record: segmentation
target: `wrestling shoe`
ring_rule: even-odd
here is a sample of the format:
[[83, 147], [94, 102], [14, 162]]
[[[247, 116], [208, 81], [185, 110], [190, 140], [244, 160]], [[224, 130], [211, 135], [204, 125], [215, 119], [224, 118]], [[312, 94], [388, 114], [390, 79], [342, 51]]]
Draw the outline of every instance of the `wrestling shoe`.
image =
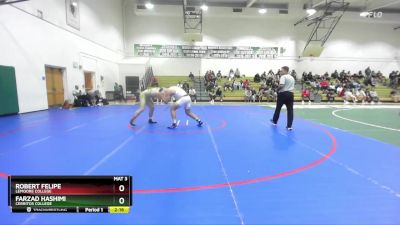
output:
[[172, 125], [167, 128], [169, 129], [173, 129], [177, 128], [177, 124], [175, 123], [172, 124]]
[[153, 119], [149, 119], [148, 122], [150, 124], [156, 124], [158, 122], [151, 120]]

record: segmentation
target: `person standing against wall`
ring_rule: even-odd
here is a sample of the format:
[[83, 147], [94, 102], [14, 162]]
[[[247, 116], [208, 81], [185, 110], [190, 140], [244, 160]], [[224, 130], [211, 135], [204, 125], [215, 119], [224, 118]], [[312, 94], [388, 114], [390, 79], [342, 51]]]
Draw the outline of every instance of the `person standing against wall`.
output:
[[294, 115], [293, 111], [294, 99], [294, 95], [293, 91], [294, 91], [295, 82], [294, 78], [290, 75], [288, 74], [289, 70], [289, 67], [285, 66], [280, 70], [280, 80], [278, 90], [278, 96], [276, 108], [273, 118], [272, 120], [271, 118], [271, 124], [276, 125], [279, 119], [281, 109], [283, 105], [286, 105], [287, 111], [287, 130], [290, 131], [292, 130], [293, 119]]

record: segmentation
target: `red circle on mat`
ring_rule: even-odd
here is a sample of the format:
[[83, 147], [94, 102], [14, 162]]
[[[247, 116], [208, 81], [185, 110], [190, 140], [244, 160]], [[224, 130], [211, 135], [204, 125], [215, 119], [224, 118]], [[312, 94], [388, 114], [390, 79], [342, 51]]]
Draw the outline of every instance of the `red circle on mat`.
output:
[[[336, 152], [337, 146], [337, 141], [335, 136], [326, 129], [320, 126], [314, 125], [319, 129], [328, 136], [332, 143], [331, 147], [329, 152], [324, 155], [319, 159], [304, 166], [291, 170], [272, 175], [250, 179], [238, 181], [227, 183], [214, 184], [198, 186], [184, 187], [167, 188], [161, 189], [151, 189], [133, 190], [133, 194], [145, 194], [164, 193], [181, 192], [192, 191], [196, 191], [219, 188], [237, 186], [266, 181], [280, 178], [302, 172], [312, 168], [324, 162], [332, 156]], [[7, 178], [8, 175], [0, 172], [0, 177]]]
[[225, 183], [205, 185], [188, 187], [165, 188], [163, 189], [153, 189], [133, 190], [133, 194], [144, 194], [165, 193], [177, 192], [196, 191], [228, 187], [243, 185], [260, 182], [276, 179], [291, 175], [302, 172], [306, 170], [310, 169], [322, 163], [328, 159], [336, 152], [337, 146], [337, 141], [334, 135], [324, 128], [320, 126], [314, 125], [329, 137], [332, 142], [332, 144], [329, 152], [324, 155], [319, 159], [304, 166], [291, 170], [272, 175], [250, 179]]

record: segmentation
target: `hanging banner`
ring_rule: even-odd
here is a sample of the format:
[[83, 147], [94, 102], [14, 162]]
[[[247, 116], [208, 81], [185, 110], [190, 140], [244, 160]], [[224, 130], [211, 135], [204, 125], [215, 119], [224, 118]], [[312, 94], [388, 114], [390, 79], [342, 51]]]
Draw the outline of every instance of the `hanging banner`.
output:
[[282, 56], [285, 51], [285, 48], [273, 47], [243, 47], [209, 46], [176, 45], [163, 45], [141, 44], [134, 44], [134, 56], [141, 57], [169, 58], [195, 58], [218, 59], [274, 59]]

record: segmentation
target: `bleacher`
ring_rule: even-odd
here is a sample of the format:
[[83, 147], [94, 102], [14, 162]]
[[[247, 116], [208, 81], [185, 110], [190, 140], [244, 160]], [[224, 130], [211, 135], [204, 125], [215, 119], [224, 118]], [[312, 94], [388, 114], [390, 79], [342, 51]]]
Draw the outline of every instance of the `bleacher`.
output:
[[[210, 101], [207, 93], [205, 90], [205, 86], [203, 77], [196, 77], [193, 81], [187, 76], [156, 76], [160, 87], [167, 87], [175, 85], [179, 82], [184, 83], [185, 81], [195, 88], [198, 96], [198, 101]], [[228, 91], [224, 91], [224, 101], [231, 102], [244, 102], [244, 90], [242, 89], [240, 90]], [[388, 103], [394, 102], [390, 96], [391, 89], [388, 87], [380, 84], [375, 87], [381, 102]], [[295, 90], [295, 101], [300, 102], [302, 101], [301, 94], [301, 84], [297, 83]], [[242, 80], [249, 79], [251, 82], [251, 86], [258, 90], [262, 83], [257, 83], [253, 82], [253, 77], [247, 77], [245, 78], [241, 78]], [[219, 86], [223, 87], [224, 83], [228, 81], [225, 77], [217, 82]], [[340, 97], [336, 97], [334, 101], [343, 103], [343, 99]], [[322, 102], [326, 102], [327, 100], [325, 95], [322, 95]]]

